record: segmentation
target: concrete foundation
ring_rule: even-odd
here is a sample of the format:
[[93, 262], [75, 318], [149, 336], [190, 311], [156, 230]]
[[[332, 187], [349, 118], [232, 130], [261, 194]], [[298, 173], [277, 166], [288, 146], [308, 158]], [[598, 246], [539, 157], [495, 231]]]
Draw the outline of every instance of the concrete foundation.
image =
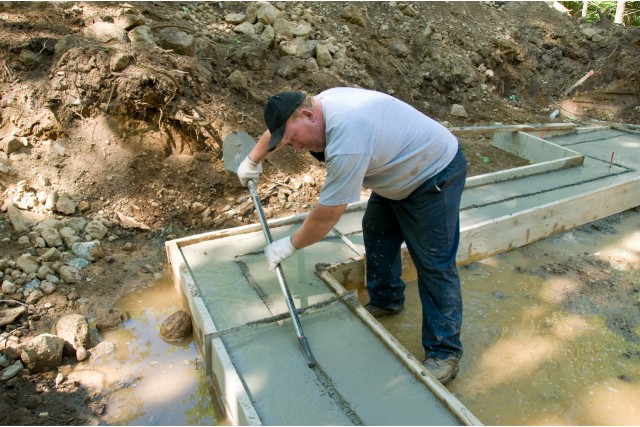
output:
[[[421, 424], [479, 424], [478, 420], [443, 387], [356, 302], [346, 294], [351, 277], [354, 283], [363, 281], [364, 263], [343, 240], [334, 235], [300, 252], [282, 264], [297, 308], [315, 307], [301, 315], [301, 321], [318, 364], [317, 369], [309, 370], [301, 353], [290, 321], [269, 319], [287, 312], [275, 275], [268, 271], [262, 251], [265, 244], [259, 224], [166, 242], [176, 289], [185, 296], [187, 307], [193, 313], [197, 342], [205, 355], [207, 372], [214, 380], [228, 420], [231, 424]], [[573, 227], [640, 205], [639, 147], [640, 136], [612, 130], [557, 135], [552, 140], [555, 155], [584, 158], [582, 165], [506, 182], [495, 182], [464, 191], [461, 210], [461, 242], [457, 260], [462, 265], [521, 246]], [[361, 223], [366, 201], [350, 206], [336, 227], [363, 253]], [[307, 215], [269, 221], [274, 240], [293, 233]], [[416, 273], [405, 250], [404, 276], [409, 279]], [[519, 140], [526, 153], [528, 137], [512, 132], [511, 141]], [[612, 150], [616, 152], [613, 164], [609, 165]], [[333, 263], [331, 270], [322, 266]], [[535, 133], [536, 128], [523, 130]]]

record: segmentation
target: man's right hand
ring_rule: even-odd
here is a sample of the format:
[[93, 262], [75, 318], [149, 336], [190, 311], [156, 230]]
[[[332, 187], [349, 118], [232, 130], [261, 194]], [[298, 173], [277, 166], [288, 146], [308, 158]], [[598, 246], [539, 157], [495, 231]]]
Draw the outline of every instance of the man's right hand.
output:
[[248, 186], [248, 181], [251, 180], [257, 185], [259, 182], [259, 174], [258, 169], [260, 164], [253, 161], [247, 156], [240, 165], [237, 172], [240, 181], [243, 186]]

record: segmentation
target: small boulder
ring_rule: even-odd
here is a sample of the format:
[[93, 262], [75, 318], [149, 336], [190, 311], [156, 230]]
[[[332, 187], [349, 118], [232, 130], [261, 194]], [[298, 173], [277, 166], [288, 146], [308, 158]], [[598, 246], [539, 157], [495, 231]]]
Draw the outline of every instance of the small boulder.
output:
[[265, 25], [269, 25], [273, 24], [277, 17], [277, 9], [272, 5], [266, 2], [256, 4], [256, 10], [257, 8], [256, 15], [257, 21]]
[[37, 275], [38, 279], [43, 280], [44, 280], [50, 275], [54, 275], [55, 271], [50, 267], [46, 265], [42, 265], [38, 270]]
[[192, 328], [191, 317], [186, 311], [180, 310], [167, 318], [161, 326], [159, 334], [162, 339], [169, 340], [180, 340], [189, 336], [192, 332]]
[[408, 56], [410, 52], [406, 45], [403, 43], [399, 41], [394, 41], [390, 43], [389, 44], [389, 49], [395, 56], [400, 57], [404, 57]]
[[94, 221], [89, 222], [84, 229], [84, 232], [96, 240], [101, 240], [106, 234], [108, 230], [100, 221]]
[[241, 71], [237, 70], [235, 70], [229, 77], [229, 79], [232, 83], [243, 87], [247, 87], [248, 83], [247, 77]]
[[23, 347], [21, 357], [22, 361], [28, 369], [34, 372], [45, 372], [57, 368], [61, 363], [65, 340], [59, 337], [51, 334], [42, 334], [32, 339]]
[[465, 118], [469, 116], [468, 115], [464, 107], [464, 106], [457, 104], [453, 104], [451, 107], [450, 114], [457, 117], [461, 117]]
[[7, 215], [15, 231], [21, 233], [29, 231], [32, 225], [28, 220], [23, 217], [19, 209], [12, 203], [10, 203], [7, 208]]
[[19, 59], [20, 61], [25, 67], [30, 68], [37, 62], [37, 55], [33, 52], [29, 50], [26, 50], [21, 52]]
[[[132, 59], [132, 55], [127, 54], [120, 52], [115, 54], [112, 58], [111, 63], [111, 69], [116, 72], [118, 72], [124, 69], [128, 66]], [[127, 16], [132, 16], [130, 15], [124, 15]]]
[[81, 233], [86, 225], [88, 223], [87, 222], [84, 218], [80, 217], [73, 217], [75, 218], [70, 218], [63, 222], [64, 226], [64, 227], [68, 227], [73, 229], [76, 233]]
[[172, 49], [177, 54], [189, 56], [195, 56], [196, 42], [194, 37], [175, 28], [169, 28], [164, 28], [160, 33], [159, 45], [165, 49]]
[[146, 24], [143, 18], [139, 16], [132, 14], [124, 14], [126, 15], [117, 16], [114, 23], [118, 27], [126, 31], [132, 30], [133, 28]]
[[49, 247], [56, 247], [61, 246], [63, 242], [57, 230], [53, 228], [47, 228], [41, 231], [41, 235], [44, 240]]
[[[282, 18], [277, 18], [273, 24], [273, 29], [275, 33], [275, 37], [281, 39], [285, 39], [289, 40], [293, 38], [293, 29], [290, 23], [286, 19]], [[266, 31], [268, 27], [264, 29]]]
[[61, 253], [56, 248], [52, 248], [42, 255], [42, 258], [44, 262], [52, 262], [59, 261], [61, 258]]
[[42, 291], [44, 295], [49, 295], [56, 291], [56, 285], [46, 280], [41, 282], [40, 286], [40, 290]]
[[61, 338], [67, 343], [72, 346], [74, 350], [78, 350], [80, 348], [87, 348], [91, 342], [89, 325], [85, 316], [78, 314], [71, 314], [62, 317], [57, 322], [55, 326], [56, 335]]
[[36, 289], [30, 293], [25, 302], [28, 305], [35, 305], [44, 295], [42, 291], [38, 289]]
[[113, 40], [122, 43], [126, 40], [122, 29], [116, 25], [112, 23], [104, 22], [96, 22], [84, 30], [85, 37], [89, 38], [94, 39], [102, 43], [106, 43]]
[[[15, 293], [17, 289], [17, 285], [16, 285], [8, 280], [5, 280], [2, 284], [2, 293], [5, 294], [13, 294]], [[0, 325], [3, 326], [5, 325]]]
[[344, 19], [348, 22], [356, 25], [361, 27], [365, 27], [365, 22], [363, 16], [362, 10], [355, 5], [351, 4], [345, 7], [342, 11], [340, 17]]
[[39, 264], [37, 260], [34, 256], [27, 254], [23, 254], [16, 262], [16, 266], [27, 274], [36, 273], [39, 267]]
[[96, 328], [100, 331], [116, 328], [122, 324], [122, 317], [120, 313], [115, 311], [112, 309], [97, 309], [96, 316]]
[[0, 142], [0, 148], [8, 155], [16, 151], [23, 146], [23, 142], [19, 137], [13, 136], [9, 136], [5, 138]]
[[238, 25], [244, 22], [246, 18], [246, 15], [241, 13], [230, 13], [225, 16], [225, 21], [231, 24]]
[[25, 408], [30, 409], [34, 409], [41, 405], [43, 401], [42, 397], [36, 394], [31, 396], [26, 400], [25, 404]]
[[63, 224], [60, 220], [54, 219], [47, 219], [47, 220], [40, 222], [34, 229], [34, 231], [39, 233], [42, 234], [43, 229], [52, 228], [58, 230], [59, 230], [63, 228]]
[[255, 29], [253, 25], [248, 22], [242, 22], [244, 23], [238, 25], [234, 28], [234, 32], [240, 34], [255, 34]]
[[55, 52], [55, 55], [59, 56], [65, 52], [69, 49], [73, 47], [81, 46], [82, 44], [81, 40], [76, 36], [72, 34], [69, 34], [62, 37], [56, 44], [54, 48]]
[[24, 367], [24, 366], [20, 360], [19, 360], [14, 363], [14, 364], [9, 366], [9, 367], [2, 371], [2, 374], [0, 378], [1, 381], [7, 381], [16, 376]]
[[89, 356], [89, 354], [85, 347], [81, 346], [77, 348], [76, 353], [76, 358], [78, 361], [82, 361], [86, 360]]
[[332, 56], [330, 52], [328, 43], [318, 43], [316, 49], [317, 63], [319, 67], [329, 67], [333, 60]]
[[55, 208], [59, 197], [57, 192], [55, 191], [54, 191], [48, 195], [46, 200], [45, 203], [45, 209], [51, 211], [53, 211]]
[[115, 343], [107, 341], [103, 341], [93, 348], [88, 350], [88, 352], [90, 355], [90, 359], [93, 360], [97, 359], [102, 356], [108, 354], [115, 352], [116, 347]]
[[128, 32], [128, 36], [132, 43], [138, 45], [150, 47], [156, 46], [156, 40], [152, 32], [150, 27], [146, 25], [141, 25]]
[[93, 262], [105, 256], [105, 254], [101, 247], [99, 242], [95, 241], [91, 242], [86, 242], [82, 243], [80, 242], [73, 244], [72, 249], [75, 256], [82, 258], [90, 262]]
[[76, 207], [74, 202], [67, 196], [61, 195], [58, 199], [55, 205], [56, 211], [68, 215], [72, 215], [75, 211]]
[[69, 266], [62, 266], [60, 269], [60, 276], [63, 281], [68, 284], [72, 284], [82, 282], [83, 278], [79, 270]]
[[67, 264], [71, 267], [75, 269], [80, 270], [84, 269], [90, 263], [86, 259], [78, 257], [73, 257], [73, 259], [69, 260]]

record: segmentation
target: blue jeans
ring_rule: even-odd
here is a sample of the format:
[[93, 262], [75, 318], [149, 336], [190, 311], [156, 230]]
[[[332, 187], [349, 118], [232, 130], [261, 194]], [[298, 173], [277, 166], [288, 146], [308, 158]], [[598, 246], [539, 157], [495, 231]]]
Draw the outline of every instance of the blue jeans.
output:
[[459, 277], [455, 261], [460, 237], [459, 208], [466, 177], [467, 161], [460, 150], [444, 170], [429, 179], [403, 200], [390, 200], [372, 192], [363, 220], [363, 231], [367, 265], [367, 286], [372, 305], [392, 309], [403, 306], [405, 285], [401, 278], [401, 244], [405, 242], [417, 270], [419, 291], [423, 311], [422, 340], [426, 356], [441, 359], [462, 356], [463, 348], [460, 339], [462, 316], [462, 301]]

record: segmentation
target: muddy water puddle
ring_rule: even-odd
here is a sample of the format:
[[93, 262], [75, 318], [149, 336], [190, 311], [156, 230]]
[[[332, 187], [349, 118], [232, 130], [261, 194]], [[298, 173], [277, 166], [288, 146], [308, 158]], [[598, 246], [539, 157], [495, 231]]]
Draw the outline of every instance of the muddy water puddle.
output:
[[181, 308], [170, 277], [166, 273], [149, 287], [132, 291], [123, 296], [113, 308], [129, 311], [131, 319], [117, 329], [109, 330], [92, 337], [95, 345], [99, 341], [112, 341], [117, 347], [114, 353], [103, 356], [93, 362], [77, 364], [69, 375], [94, 393], [104, 397], [101, 402], [106, 404], [105, 412], [99, 418], [101, 424], [120, 425], [225, 425], [224, 416], [215, 399], [215, 394], [203, 369], [203, 362], [192, 339], [175, 342], [166, 342], [158, 336], [159, 325], [170, 315]]
[[[462, 340], [465, 349], [460, 375], [446, 387], [486, 425], [640, 425], [640, 322], [638, 255], [640, 251], [640, 215], [634, 211], [624, 214], [620, 224], [611, 223], [601, 227], [584, 227], [459, 269], [462, 282], [464, 309]], [[407, 283], [405, 311], [399, 315], [380, 319], [381, 323], [409, 350], [421, 361], [424, 356], [421, 341], [421, 306], [416, 282]]]

